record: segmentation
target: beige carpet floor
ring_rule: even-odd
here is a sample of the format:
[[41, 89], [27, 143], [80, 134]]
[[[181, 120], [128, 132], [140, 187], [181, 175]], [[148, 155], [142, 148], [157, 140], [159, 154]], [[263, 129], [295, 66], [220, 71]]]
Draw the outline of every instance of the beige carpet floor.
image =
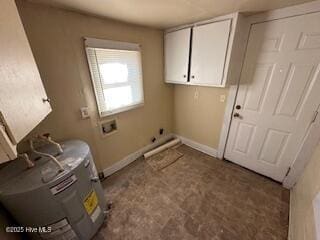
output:
[[109, 240], [119, 239], [123, 240], [148, 239], [156, 240], [163, 239], [235, 240], [287, 240], [289, 201], [289, 192], [277, 183], [234, 164], [216, 159], [183, 145], [177, 149], [184, 155], [169, 166], [159, 171], [155, 171], [146, 163], [144, 159], [140, 159], [106, 179], [103, 184], [107, 201], [113, 203], [112, 209], [107, 220], [95, 237], [96, 240], [104, 239]]

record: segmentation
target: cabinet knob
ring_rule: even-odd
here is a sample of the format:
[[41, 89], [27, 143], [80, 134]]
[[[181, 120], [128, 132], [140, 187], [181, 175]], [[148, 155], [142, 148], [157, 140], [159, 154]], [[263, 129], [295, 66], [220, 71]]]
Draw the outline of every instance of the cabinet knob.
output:
[[48, 98], [44, 98], [42, 99], [44, 103], [46, 102], [50, 103], [52, 101]]
[[183, 75], [183, 78], [186, 78], [186, 75]]
[[193, 79], [196, 77], [193, 75], [190, 77]]

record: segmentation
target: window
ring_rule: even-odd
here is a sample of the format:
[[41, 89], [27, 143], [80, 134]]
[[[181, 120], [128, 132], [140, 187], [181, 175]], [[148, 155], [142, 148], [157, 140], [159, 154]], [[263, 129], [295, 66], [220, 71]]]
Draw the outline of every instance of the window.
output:
[[138, 44], [96, 39], [90, 38], [86, 38], [85, 41], [86, 50], [88, 61], [100, 116], [107, 116], [134, 108], [143, 105], [144, 100], [142, 78], [141, 55], [140, 48]]

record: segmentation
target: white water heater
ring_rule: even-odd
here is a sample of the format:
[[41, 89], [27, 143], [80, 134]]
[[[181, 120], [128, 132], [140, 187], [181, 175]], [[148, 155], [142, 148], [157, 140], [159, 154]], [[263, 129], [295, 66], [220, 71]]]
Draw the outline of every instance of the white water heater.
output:
[[21, 226], [21, 228], [13, 230], [26, 233], [33, 239], [50, 239], [54, 240], [61, 239], [65, 240], [74, 239], [84, 240], [91, 239], [104, 221], [106, 204], [103, 192], [92, 157], [89, 147], [84, 141], [72, 140], [61, 143], [63, 152], [58, 155], [53, 145], [48, 145], [42, 148], [41, 151], [53, 155], [61, 164], [64, 170], [61, 172], [57, 166], [50, 158], [34, 154], [30, 156], [36, 165], [29, 169], [26, 162], [20, 159], [15, 160], [11, 162], [5, 167], [0, 170], [0, 201], [4, 206]]

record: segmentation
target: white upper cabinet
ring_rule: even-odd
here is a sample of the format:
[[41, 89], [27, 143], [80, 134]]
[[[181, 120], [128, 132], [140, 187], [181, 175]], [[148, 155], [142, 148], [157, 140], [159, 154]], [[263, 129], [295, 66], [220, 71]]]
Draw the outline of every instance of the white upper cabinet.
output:
[[228, 15], [219, 17], [209, 20], [181, 27], [182, 31], [178, 28], [167, 30], [165, 36], [165, 82], [172, 83], [217, 87], [224, 87], [228, 84], [233, 84], [237, 79], [242, 65], [238, 63], [243, 54], [242, 48], [244, 48], [243, 35], [245, 31], [238, 30], [244, 26], [243, 17], [238, 13]]
[[165, 81], [169, 83], [186, 83], [188, 79], [188, 68], [189, 60], [190, 42], [191, 28], [187, 28], [181, 30], [170, 32], [165, 35]]
[[0, 122], [2, 126], [0, 130], [0, 141], [1, 147], [11, 159], [16, 156], [15, 150], [15, 145], [46, 117], [51, 110], [51, 107], [44, 88], [27, 38], [14, 1], [0, 0], [0, 67]]
[[231, 24], [231, 20], [221, 21], [203, 25], [194, 27], [193, 29], [192, 50], [191, 59], [190, 82], [194, 84], [200, 85], [219, 86], [223, 84], [224, 71], [225, 67], [230, 31]]

